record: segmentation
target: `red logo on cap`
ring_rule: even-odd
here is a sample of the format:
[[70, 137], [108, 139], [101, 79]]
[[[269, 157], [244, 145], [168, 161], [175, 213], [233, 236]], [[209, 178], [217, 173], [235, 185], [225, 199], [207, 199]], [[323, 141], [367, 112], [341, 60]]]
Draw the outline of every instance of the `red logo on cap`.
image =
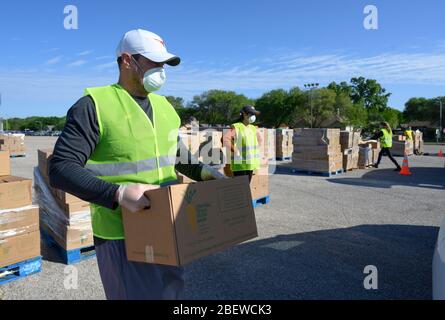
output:
[[166, 46], [163, 40], [155, 38], [153, 39], [159, 42], [160, 42], [165, 48]]

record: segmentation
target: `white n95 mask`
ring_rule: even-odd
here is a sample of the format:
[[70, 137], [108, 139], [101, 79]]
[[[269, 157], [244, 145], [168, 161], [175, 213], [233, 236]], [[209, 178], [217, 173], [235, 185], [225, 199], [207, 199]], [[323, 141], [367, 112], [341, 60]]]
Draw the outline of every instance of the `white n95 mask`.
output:
[[160, 68], [156, 68], [148, 70], [144, 75], [143, 82], [144, 87], [147, 92], [154, 92], [159, 90], [162, 88], [166, 81], [166, 76], [165, 69], [162, 67], [158, 67]]
[[252, 124], [256, 122], [256, 116], [255, 115], [251, 115], [253, 116], [249, 117], [249, 123]]

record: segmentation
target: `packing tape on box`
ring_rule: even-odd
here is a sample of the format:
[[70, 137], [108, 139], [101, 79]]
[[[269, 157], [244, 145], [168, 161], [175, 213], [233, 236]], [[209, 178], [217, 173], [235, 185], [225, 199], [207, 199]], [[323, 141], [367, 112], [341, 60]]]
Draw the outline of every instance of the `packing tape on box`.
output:
[[4, 238], [11, 237], [19, 235], [26, 233], [28, 233], [28, 230], [32, 228], [32, 226], [26, 226], [26, 227], [11, 229], [0, 231], [0, 238]]
[[[28, 206], [17, 208], [12, 209], [8, 209], [0, 210], [0, 214], [7, 213], [16, 212], [20, 212], [29, 210], [34, 209], [38, 209], [39, 207], [35, 205], [28, 205]], [[0, 218], [0, 225], [2, 220]]]
[[145, 261], [148, 263], [154, 263], [154, 250], [153, 246], [147, 245], [145, 248]]

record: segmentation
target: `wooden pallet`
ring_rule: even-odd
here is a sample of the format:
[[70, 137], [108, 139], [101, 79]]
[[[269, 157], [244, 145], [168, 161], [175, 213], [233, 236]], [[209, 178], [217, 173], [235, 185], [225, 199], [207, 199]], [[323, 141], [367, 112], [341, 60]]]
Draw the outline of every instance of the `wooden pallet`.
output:
[[267, 196], [259, 199], [253, 200], [253, 207], [256, 208], [262, 205], [265, 205], [270, 203], [270, 196]]
[[95, 248], [94, 246], [90, 246], [78, 248], [70, 250], [67, 250], [61, 247], [54, 239], [54, 238], [42, 229], [41, 230], [41, 236], [43, 241], [49, 246], [55, 249], [62, 260], [64, 264], [70, 265], [82, 262], [82, 261], [96, 257]]
[[31, 275], [41, 272], [42, 257], [40, 256], [38, 257], [21, 262], [8, 266], [0, 268], [0, 285], [4, 285], [13, 281], [16, 281]]
[[290, 174], [297, 174], [310, 175], [314, 175], [328, 177], [336, 176], [344, 173], [343, 169], [336, 170], [338, 171], [327, 172], [311, 171], [313, 170], [302, 169], [290, 167], [277, 167], [277, 172], [284, 172]]
[[292, 159], [292, 157], [278, 157], [277, 156], [276, 161], [291, 161]]
[[12, 154], [11, 153], [10, 158], [22, 158], [26, 157], [26, 154]]

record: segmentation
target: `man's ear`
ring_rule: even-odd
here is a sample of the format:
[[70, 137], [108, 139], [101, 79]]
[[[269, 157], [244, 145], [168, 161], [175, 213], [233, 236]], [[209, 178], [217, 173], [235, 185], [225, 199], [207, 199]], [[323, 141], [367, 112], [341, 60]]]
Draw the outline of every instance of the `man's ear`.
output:
[[131, 67], [131, 61], [132, 63], [131, 59], [132, 59], [130, 54], [126, 53], [123, 53], [121, 57], [122, 59], [122, 67], [126, 69], [130, 69]]

